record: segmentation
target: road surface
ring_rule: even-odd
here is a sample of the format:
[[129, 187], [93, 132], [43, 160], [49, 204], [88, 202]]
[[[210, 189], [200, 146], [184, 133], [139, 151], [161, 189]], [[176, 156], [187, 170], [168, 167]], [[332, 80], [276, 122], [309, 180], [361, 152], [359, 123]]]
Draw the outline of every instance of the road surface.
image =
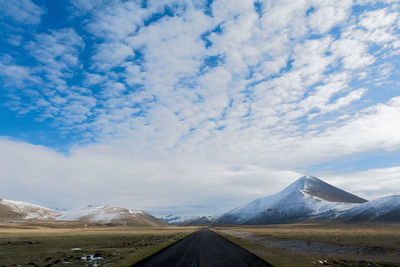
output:
[[208, 229], [203, 229], [194, 233], [172, 245], [149, 257], [131, 266], [134, 267], [142, 267], [159, 266], [168, 267], [172, 266], [177, 267], [197, 266], [202, 267], [243, 267], [247, 266], [258, 267], [272, 266], [263, 260], [231, 242], [223, 237]]

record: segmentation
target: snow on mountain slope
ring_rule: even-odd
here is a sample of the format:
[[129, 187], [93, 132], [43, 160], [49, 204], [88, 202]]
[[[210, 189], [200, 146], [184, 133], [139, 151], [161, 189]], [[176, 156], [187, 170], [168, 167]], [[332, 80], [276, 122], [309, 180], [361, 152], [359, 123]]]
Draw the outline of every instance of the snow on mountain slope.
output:
[[184, 216], [176, 215], [171, 215], [173, 214], [162, 217], [160, 219], [168, 223], [176, 225], [182, 223], [186, 221], [189, 221], [194, 219], [198, 217], [199, 216], [195, 216], [183, 215]]
[[162, 220], [169, 223], [174, 225], [187, 226], [188, 226], [209, 225], [216, 221], [216, 217], [214, 216], [192, 216], [184, 215], [186, 216], [173, 215], [169, 215], [164, 217], [160, 218]]
[[347, 192], [331, 185], [313, 176], [304, 176], [298, 180], [300, 184], [304, 184], [303, 192], [308, 194], [316, 198], [319, 198], [326, 201], [332, 202], [355, 203], [364, 203], [368, 201], [353, 194]]
[[130, 210], [125, 208], [105, 206], [89, 206], [80, 208], [73, 210], [63, 212], [61, 216], [56, 219], [61, 220], [76, 221], [96, 223], [119, 223], [128, 224], [126, 223], [135, 224], [149, 225], [154, 226], [167, 225], [166, 223], [155, 217], [141, 210]]
[[154, 226], [163, 226], [168, 224], [165, 222], [141, 210], [131, 210], [124, 208], [104, 206], [89, 206], [73, 210], [61, 212], [53, 210], [29, 203], [4, 199], [0, 199], [0, 221], [13, 221], [36, 220], [56, 220], [77, 221], [91, 223], [103, 223], [130, 224]]
[[400, 222], [400, 195], [394, 195], [376, 199], [344, 211], [338, 215], [337, 220], [342, 221], [352, 222], [367, 221], [393, 221]]
[[299, 179], [277, 194], [258, 199], [230, 211], [222, 215], [216, 222], [220, 224], [252, 224], [275, 223], [286, 223], [306, 220], [312, 218], [320, 218], [329, 217], [343, 210], [349, 209], [355, 205], [366, 202], [365, 200], [328, 184], [313, 176], [304, 176]]
[[82, 219], [88, 217], [88, 219], [92, 221], [110, 223], [108, 222], [126, 217], [126, 215], [131, 215], [135, 216], [138, 214], [142, 213], [142, 211], [132, 211], [127, 209], [114, 207], [102, 206], [89, 206], [63, 212], [62, 216], [59, 217], [58, 220], [64, 220], [77, 221]]
[[0, 199], [0, 220], [25, 220], [29, 219], [46, 220], [53, 220], [62, 214], [60, 212], [26, 202], [9, 200], [4, 199]]

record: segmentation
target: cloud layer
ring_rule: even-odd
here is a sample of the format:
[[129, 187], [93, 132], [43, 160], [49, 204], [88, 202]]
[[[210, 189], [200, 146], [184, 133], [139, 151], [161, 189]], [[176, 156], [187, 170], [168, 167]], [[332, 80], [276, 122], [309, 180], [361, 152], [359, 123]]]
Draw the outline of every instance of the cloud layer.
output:
[[[399, 4], [394, 1], [295, 1], [172, 1], [75, 0], [63, 8], [66, 14], [62, 24], [51, 24], [53, 14], [50, 8], [26, 1], [4, 3], [0, 9], [4, 30], [0, 37], [6, 45], [0, 52], [0, 69], [3, 105], [16, 118], [34, 119], [37, 125], [57, 131], [61, 140], [52, 149], [68, 145], [68, 157], [39, 146], [18, 142], [4, 138], [0, 145], [8, 152], [0, 155], [7, 163], [0, 179], [12, 188], [9, 192], [18, 192], [17, 188], [45, 187], [46, 192], [64, 192], [65, 201], [78, 186], [84, 192], [92, 192], [88, 197], [76, 196], [76, 205], [101, 199], [95, 194], [108, 197], [107, 201], [122, 204], [129, 202], [141, 207], [154, 209], [160, 201], [165, 209], [193, 199], [192, 206], [209, 207], [218, 202], [225, 207], [235, 199], [239, 202], [273, 192], [312, 166], [333, 161], [345, 156], [378, 150], [395, 151], [400, 150], [400, 93], [399, 89], [400, 19]], [[31, 172], [12, 175], [18, 165], [24, 165]], [[39, 169], [29, 163], [36, 153], [44, 156], [35, 160]], [[374, 197], [383, 194], [383, 187], [375, 189]], [[59, 181], [64, 181], [63, 190], [55, 188]], [[53, 205], [69, 206], [63, 199]], [[8, 158], [9, 150], [15, 150], [14, 157]], [[110, 190], [109, 183], [116, 183], [115, 188]], [[27, 174], [39, 172], [36, 178]], [[42, 166], [50, 166], [47, 173]], [[356, 173], [354, 180], [362, 179]]]

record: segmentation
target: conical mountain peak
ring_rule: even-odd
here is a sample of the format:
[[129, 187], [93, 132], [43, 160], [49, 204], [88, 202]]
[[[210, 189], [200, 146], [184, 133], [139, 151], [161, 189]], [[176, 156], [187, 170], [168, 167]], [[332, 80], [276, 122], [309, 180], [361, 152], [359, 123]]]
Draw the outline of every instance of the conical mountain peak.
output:
[[331, 216], [331, 214], [354, 205], [368, 201], [331, 185], [312, 175], [308, 175], [300, 178], [291, 184], [282, 191], [276, 194], [257, 199], [245, 205], [232, 210], [224, 214], [218, 219], [217, 223], [261, 224], [266, 223], [284, 223], [295, 222], [309, 219], [318, 215]]
[[286, 189], [290, 188], [299, 190], [303, 193], [305, 193], [310, 196], [319, 198], [323, 200], [332, 202], [355, 203], [364, 203], [368, 201], [331, 185], [323, 181], [315, 176], [308, 175], [300, 178], [292, 184]]

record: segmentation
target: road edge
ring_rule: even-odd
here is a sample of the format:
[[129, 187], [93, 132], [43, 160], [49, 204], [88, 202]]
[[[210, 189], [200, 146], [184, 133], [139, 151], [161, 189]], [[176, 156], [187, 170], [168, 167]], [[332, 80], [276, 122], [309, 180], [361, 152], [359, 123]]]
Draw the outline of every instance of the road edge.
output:
[[260, 259], [272, 267], [275, 267], [271, 263], [262, 257], [256, 254], [245, 247], [242, 246], [236, 242], [235, 243], [235, 238], [226, 234], [221, 233], [214, 229], [209, 228], [209, 229], [223, 238], [229, 242], [237, 246], [251, 254]]

